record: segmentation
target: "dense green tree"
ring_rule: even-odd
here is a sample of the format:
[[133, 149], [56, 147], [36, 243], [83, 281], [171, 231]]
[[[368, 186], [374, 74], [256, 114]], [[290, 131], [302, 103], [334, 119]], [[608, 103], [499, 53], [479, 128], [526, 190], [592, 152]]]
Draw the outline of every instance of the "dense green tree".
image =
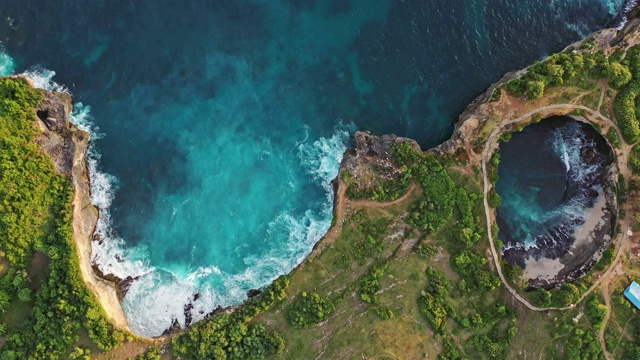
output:
[[[113, 347], [122, 341], [123, 334], [109, 325], [93, 294], [87, 290], [80, 274], [72, 227], [72, 209], [73, 189], [69, 179], [56, 173], [53, 163], [35, 142], [40, 130], [32, 124], [37, 120], [35, 109], [42, 99], [42, 92], [29, 87], [22, 79], [0, 78], [0, 246], [11, 266], [0, 280], [0, 293], [33, 304], [33, 310], [20, 330], [7, 333], [7, 343], [0, 350], [0, 359], [53, 359], [63, 357], [77, 340], [79, 327], [84, 326], [89, 330], [89, 335], [99, 348], [105, 349]], [[26, 267], [36, 249], [50, 256], [49, 274], [44, 278], [36, 292], [32, 292], [27, 283]], [[94, 330], [98, 321], [106, 330], [98, 336]], [[0, 308], [7, 310], [11, 305], [2, 302], [4, 295], [0, 295]], [[87, 315], [92, 311], [98, 314], [92, 320]]]
[[263, 290], [261, 295], [247, 299], [241, 307], [231, 314], [223, 313], [216, 314], [204, 319], [190, 327], [188, 331], [181, 334], [172, 341], [172, 348], [175, 355], [188, 359], [264, 359], [267, 355], [280, 354], [284, 349], [284, 339], [280, 334], [268, 332], [261, 324], [251, 323], [254, 317], [267, 310], [277, 302], [283, 300], [286, 296], [286, 290], [290, 279], [286, 276], [281, 276]]
[[307, 294], [306, 292], [302, 292], [288, 307], [286, 311], [286, 318], [289, 324], [295, 327], [302, 328], [307, 328], [312, 327], [321, 322], [327, 320], [330, 314], [335, 310], [335, 306], [331, 300], [316, 293]]
[[609, 69], [609, 74], [608, 76], [610, 85], [615, 88], [620, 88], [628, 84], [632, 77], [630, 70], [626, 66], [616, 62], [617, 63], [611, 63]]
[[527, 81], [525, 89], [524, 94], [527, 100], [532, 100], [540, 98], [544, 95], [545, 83], [539, 80], [534, 80], [530, 81]]

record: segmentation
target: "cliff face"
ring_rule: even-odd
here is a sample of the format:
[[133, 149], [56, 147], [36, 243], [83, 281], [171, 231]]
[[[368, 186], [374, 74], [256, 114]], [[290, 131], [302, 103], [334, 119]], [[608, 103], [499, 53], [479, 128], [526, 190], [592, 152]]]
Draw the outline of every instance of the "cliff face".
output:
[[[502, 116], [498, 121], [505, 121], [509, 118], [514, 118], [522, 104], [515, 101], [506, 104], [500, 101], [492, 101], [493, 93], [500, 94], [502, 85], [525, 73], [529, 67], [508, 73], [501, 78], [473, 101], [460, 115], [454, 127], [454, 131], [450, 139], [427, 151], [437, 154], [453, 153], [460, 148], [471, 150], [476, 146], [472, 143], [479, 138], [483, 129], [492, 118], [498, 114]], [[607, 52], [612, 52], [615, 46], [620, 46], [628, 41], [629, 35], [634, 35], [640, 23], [640, 18], [637, 22], [630, 22], [619, 32], [614, 29], [605, 29], [588, 36], [603, 49], [608, 49]], [[575, 42], [564, 49], [574, 48], [578, 49], [588, 38]], [[566, 111], [549, 112], [547, 116], [560, 115], [567, 113]], [[479, 162], [480, 157], [472, 158], [472, 162]], [[473, 155], [470, 150], [468, 155]], [[640, 7], [636, 10], [640, 13]]]
[[[44, 100], [36, 110], [36, 114], [39, 120], [35, 125], [42, 130], [42, 134], [38, 137], [37, 142], [54, 163], [57, 171], [71, 178], [75, 193], [73, 205], [73, 225], [75, 240], [80, 260], [80, 268], [83, 279], [87, 287], [94, 292], [112, 324], [123, 330], [129, 330], [125, 316], [120, 304], [114, 284], [99, 277], [94, 273], [91, 264], [91, 241], [98, 218], [98, 209], [91, 203], [90, 182], [86, 163], [86, 159], [90, 137], [88, 133], [79, 129], [69, 121], [73, 105], [72, 96], [64, 93], [41, 90], [44, 95]], [[32, 86], [31, 79], [24, 78]]]

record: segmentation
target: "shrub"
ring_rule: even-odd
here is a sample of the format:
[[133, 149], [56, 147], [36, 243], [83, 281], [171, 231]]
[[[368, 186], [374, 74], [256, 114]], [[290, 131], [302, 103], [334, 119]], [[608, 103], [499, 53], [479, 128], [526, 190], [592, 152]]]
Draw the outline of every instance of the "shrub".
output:
[[278, 301], [282, 300], [286, 295], [285, 290], [289, 283], [289, 277], [281, 276], [265, 289], [261, 295], [246, 300], [243, 306], [230, 315], [226, 313], [220, 313], [202, 320], [190, 327], [188, 331], [181, 334], [172, 341], [172, 349], [175, 355], [188, 359], [263, 359], [270, 355], [281, 354], [284, 350], [284, 338], [279, 333], [269, 333], [262, 324], [257, 323], [249, 324], [252, 319], [260, 313], [267, 310]]
[[386, 262], [381, 264], [377, 264], [372, 266], [366, 274], [358, 280], [359, 289], [358, 290], [358, 294], [361, 300], [367, 303], [374, 304], [378, 304], [378, 300], [375, 295], [380, 289], [380, 284], [379, 282], [386, 270], [388, 265]]
[[616, 88], [620, 88], [626, 85], [632, 78], [631, 72], [630, 72], [629, 68], [617, 62], [610, 64], [608, 71], [609, 83], [612, 87]]
[[288, 307], [286, 311], [286, 319], [289, 324], [298, 328], [310, 328], [322, 321], [327, 320], [331, 312], [335, 311], [335, 306], [331, 300], [316, 293], [307, 294], [306, 292], [302, 292]]

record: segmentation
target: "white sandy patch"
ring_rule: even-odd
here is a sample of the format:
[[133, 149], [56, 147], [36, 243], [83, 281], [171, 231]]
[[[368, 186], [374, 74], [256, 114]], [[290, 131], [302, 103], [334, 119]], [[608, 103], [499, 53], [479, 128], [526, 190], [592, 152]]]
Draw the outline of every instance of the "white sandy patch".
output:
[[593, 230], [597, 227], [603, 224], [604, 211], [606, 207], [606, 198], [604, 192], [600, 191], [598, 195], [597, 201], [593, 208], [588, 213], [584, 223], [581, 227], [577, 228], [574, 235], [576, 240], [572, 246], [570, 251], [578, 248], [591, 242], [593, 237]]
[[[593, 239], [593, 230], [603, 224], [604, 211], [606, 207], [606, 198], [604, 192], [600, 190], [595, 206], [588, 211], [584, 224], [575, 230], [575, 240], [570, 249], [569, 254], [589, 244]], [[529, 257], [525, 262], [525, 268], [523, 274], [524, 279], [552, 279], [566, 266], [558, 259], [541, 258], [538, 260]]]
[[539, 278], [546, 279], [551, 279], [559, 273], [565, 266], [560, 261], [560, 259], [555, 259], [541, 258], [538, 260], [536, 260], [531, 257], [525, 260], [525, 268], [522, 276], [526, 279], [535, 279]]

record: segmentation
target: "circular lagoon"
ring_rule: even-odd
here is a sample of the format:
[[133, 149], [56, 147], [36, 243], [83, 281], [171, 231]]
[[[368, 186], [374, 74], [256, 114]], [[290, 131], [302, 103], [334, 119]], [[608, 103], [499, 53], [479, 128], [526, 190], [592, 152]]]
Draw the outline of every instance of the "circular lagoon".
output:
[[502, 253], [508, 263], [522, 267], [524, 278], [529, 280], [529, 286], [550, 288], [562, 283], [575, 280], [593, 266], [610, 243], [615, 221], [615, 195], [611, 193], [613, 153], [605, 138], [590, 125], [567, 116], [555, 116], [531, 125], [513, 134], [511, 140], [500, 145], [500, 161], [496, 191], [502, 198], [502, 204], [497, 211], [497, 222], [500, 228], [499, 235], [504, 244]]

